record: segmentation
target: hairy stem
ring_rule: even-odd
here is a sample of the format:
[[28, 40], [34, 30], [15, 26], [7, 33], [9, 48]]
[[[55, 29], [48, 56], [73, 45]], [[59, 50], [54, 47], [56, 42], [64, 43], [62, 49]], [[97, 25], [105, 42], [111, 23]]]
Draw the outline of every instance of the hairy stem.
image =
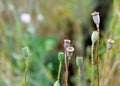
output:
[[100, 40], [100, 34], [99, 27], [97, 27], [98, 35], [98, 41], [97, 46], [96, 59], [97, 65], [97, 69], [98, 81], [98, 86], [99, 86], [99, 57], [98, 53]]
[[26, 66], [25, 71], [25, 86], [27, 86], [27, 80], [28, 68], [28, 57], [25, 62]]
[[94, 44], [93, 42], [91, 49], [91, 66], [92, 64], [91, 73], [91, 86], [94, 86], [94, 57], [93, 53], [94, 49]]

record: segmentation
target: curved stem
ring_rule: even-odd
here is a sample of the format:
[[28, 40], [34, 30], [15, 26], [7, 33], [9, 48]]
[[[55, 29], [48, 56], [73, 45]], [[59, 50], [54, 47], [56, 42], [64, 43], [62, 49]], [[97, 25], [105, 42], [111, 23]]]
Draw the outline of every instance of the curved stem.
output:
[[58, 82], [60, 82], [60, 71], [61, 73], [62, 62], [60, 62], [59, 66], [58, 77], [57, 76]]
[[26, 63], [25, 74], [25, 86], [27, 86], [27, 80], [28, 68], [28, 57], [25, 62]]
[[94, 48], [94, 44], [93, 42], [91, 49], [91, 66], [92, 64], [91, 72], [91, 86], [94, 86], [94, 60], [93, 56], [94, 58], [93, 54]]

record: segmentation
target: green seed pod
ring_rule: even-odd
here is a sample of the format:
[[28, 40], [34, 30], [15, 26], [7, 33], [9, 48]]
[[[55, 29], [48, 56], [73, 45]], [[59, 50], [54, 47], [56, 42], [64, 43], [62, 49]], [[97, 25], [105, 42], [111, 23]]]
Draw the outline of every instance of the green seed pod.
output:
[[77, 56], [76, 59], [76, 64], [78, 67], [81, 66], [81, 65], [83, 61], [83, 57], [81, 57]]
[[29, 51], [28, 47], [24, 47], [23, 49], [22, 47], [22, 55], [26, 58], [30, 57], [29, 56]]
[[59, 52], [58, 55], [58, 59], [59, 61], [63, 61], [65, 54], [63, 52]]
[[93, 31], [91, 38], [93, 44], [94, 43], [98, 40], [98, 38], [99, 35], [97, 31]]
[[59, 84], [58, 79], [54, 84], [53, 86], [60, 86], [60, 82]]

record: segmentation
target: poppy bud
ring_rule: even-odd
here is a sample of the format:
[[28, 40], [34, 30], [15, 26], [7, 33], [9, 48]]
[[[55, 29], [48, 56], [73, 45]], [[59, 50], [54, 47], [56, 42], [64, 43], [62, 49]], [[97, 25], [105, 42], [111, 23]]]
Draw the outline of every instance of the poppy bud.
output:
[[65, 54], [63, 52], [59, 52], [58, 55], [58, 59], [60, 62], [63, 61]]
[[64, 49], [65, 49], [70, 46], [71, 40], [65, 39], [64, 42]]
[[81, 65], [83, 61], [83, 57], [81, 57], [77, 56], [76, 59], [76, 64], [78, 67], [81, 66]]
[[67, 53], [66, 53], [68, 57], [68, 59], [71, 59], [72, 55], [73, 55], [74, 49], [73, 47], [67, 47], [66, 50]]
[[58, 79], [54, 84], [54, 86], [60, 86], [60, 82], [59, 84]]
[[97, 27], [99, 27], [100, 21], [100, 19], [99, 12], [94, 12], [90, 15], [92, 15], [94, 23], [95, 23]]
[[108, 50], [112, 49], [114, 42], [114, 40], [110, 39], [108, 39], [107, 44], [107, 50]]
[[29, 56], [29, 51], [28, 47], [24, 47], [23, 49], [22, 47], [22, 53], [25, 58], [28, 58]]
[[99, 35], [97, 31], [93, 31], [91, 38], [93, 44], [94, 43], [98, 40], [98, 35]]

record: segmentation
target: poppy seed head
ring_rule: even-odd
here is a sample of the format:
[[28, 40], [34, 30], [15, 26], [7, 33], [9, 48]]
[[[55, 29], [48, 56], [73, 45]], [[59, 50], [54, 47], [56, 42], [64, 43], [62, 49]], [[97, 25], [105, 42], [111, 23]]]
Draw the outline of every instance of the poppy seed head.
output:
[[73, 48], [75, 47], [70, 47], [72, 46], [66, 48], [67, 55], [69, 60], [70, 59], [71, 59], [72, 56], [75, 49]]

